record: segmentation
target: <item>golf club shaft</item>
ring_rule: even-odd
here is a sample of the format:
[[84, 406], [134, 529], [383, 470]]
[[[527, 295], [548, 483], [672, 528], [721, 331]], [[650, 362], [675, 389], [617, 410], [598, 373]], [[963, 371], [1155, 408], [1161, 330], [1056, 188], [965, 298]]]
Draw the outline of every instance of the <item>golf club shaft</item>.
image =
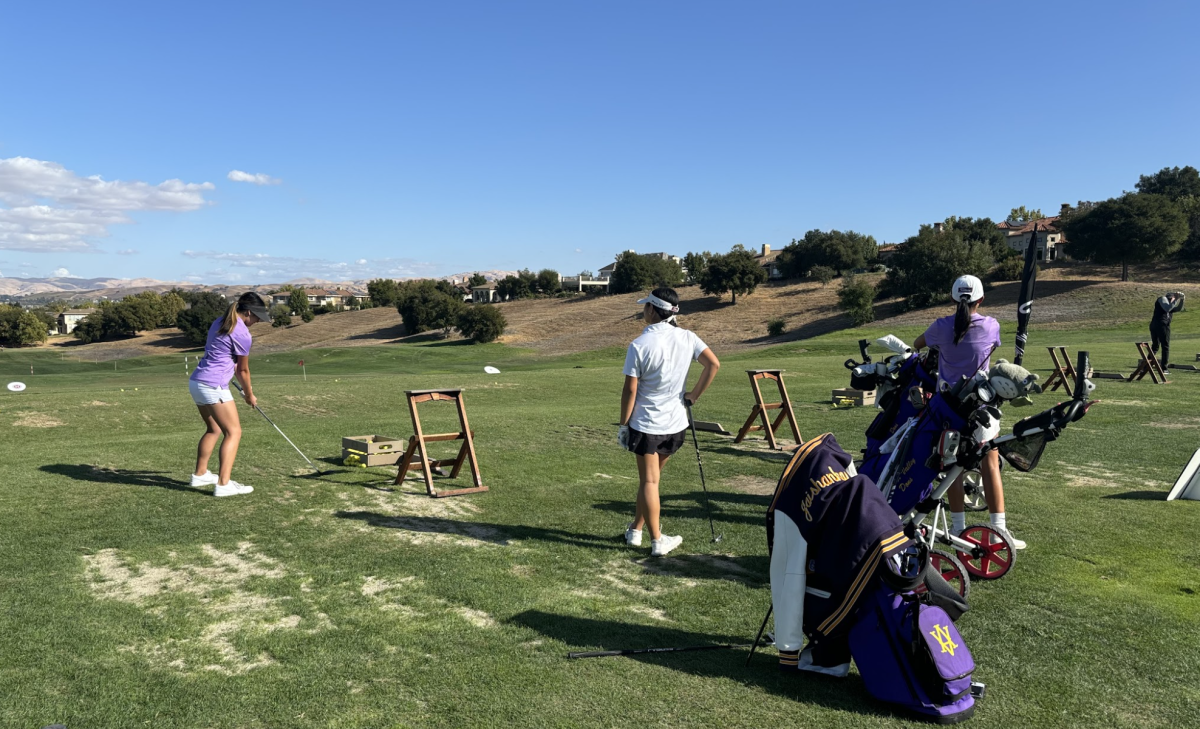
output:
[[685, 403], [688, 411], [689, 424], [696, 453], [701, 483], [705, 498], [706, 511], [710, 522], [710, 529], [713, 542], [719, 541], [713, 523], [711, 507], [706, 487], [702, 461], [690, 402], [685, 399]]
[[748, 667], [753, 656], [773, 611], [773, 603], [769, 605], [768, 610], [764, 618], [754, 642], [751, 647], [749, 654], [746, 661], [746, 665]]
[[[263, 410], [254, 404], [254, 409], [290, 444], [313, 469], [319, 471], [315, 465], [286, 435], [266, 414]], [[236, 379], [233, 383], [240, 393], [244, 395], [244, 391]]]
[[620, 656], [655, 653], [677, 652], [750, 647], [750, 644], [711, 644], [706, 645], [679, 647], [667, 647], [590, 652], [568, 652], [568, 659], [599, 657]]

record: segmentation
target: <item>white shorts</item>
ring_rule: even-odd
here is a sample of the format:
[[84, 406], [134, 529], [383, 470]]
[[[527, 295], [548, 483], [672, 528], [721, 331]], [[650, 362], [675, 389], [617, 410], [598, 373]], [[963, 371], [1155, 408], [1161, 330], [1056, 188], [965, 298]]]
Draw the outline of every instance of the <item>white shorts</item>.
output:
[[195, 403], [200, 406], [217, 404], [224, 402], [232, 402], [234, 399], [231, 392], [228, 388], [221, 388], [213, 387], [190, 379], [189, 384], [189, 390]]

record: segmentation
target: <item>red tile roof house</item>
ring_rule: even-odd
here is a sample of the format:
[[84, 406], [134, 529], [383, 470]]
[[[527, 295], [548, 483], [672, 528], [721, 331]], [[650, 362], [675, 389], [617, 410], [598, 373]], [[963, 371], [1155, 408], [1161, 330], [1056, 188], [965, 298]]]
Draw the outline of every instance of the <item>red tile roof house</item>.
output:
[[1036, 253], [1036, 260], [1052, 261], [1057, 260], [1063, 252], [1062, 248], [1067, 242], [1056, 224], [1062, 215], [1069, 210], [1070, 206], [1064, 203], [1059, 216], [1047, 217], [1024, 223], [1010, 223], [1006, 221], [999, 223], [997, 227], [1006, 235], [1006, 241], [1010, 248], [1023, 254], [1028, 246], [1035, 224], [1038, 231], [1038, 247]]

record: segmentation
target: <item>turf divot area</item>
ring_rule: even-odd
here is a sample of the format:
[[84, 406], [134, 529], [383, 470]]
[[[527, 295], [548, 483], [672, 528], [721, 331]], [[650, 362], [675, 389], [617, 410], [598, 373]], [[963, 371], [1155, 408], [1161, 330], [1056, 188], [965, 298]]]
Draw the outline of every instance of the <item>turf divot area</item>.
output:
[[[176, 356], [122, 361], [117, 372], [85, 362], [45, 362], [54, 372], [28, 377], [30, 360], [42, 369], [41, 352], [0, 352], [0, 375], [21, 376], [28, 390], [0, 397], [0, 687], [0, 727], [154, 727], [158, 729], [302, 727], [612, 727], [919, 726], [871, 701], [855, 672], [843, 682], [779, 674], [773, 649], [761, 648], [747, 668], [745, 651], [723, 650], [567, 661], [567, 652], [749, 643], [770, 602], [764, 514], [789, 453], [709, 433], [698, 434], [714, 521], [725, 540], [713, 545], [693, 452], [671, 458], [661, 481], [663, 529], [684, 536], [682, 548], [661, 559], [622, 540], [638, 484], [633, 459], [615, 445], [623, 353], [611, 350], [553, 358], [497, 345], [435, 346], [431, 343], [307, 351], [308, 383], [297, 376], [294, 355], [252, 359], [256, 395], [281, 428], [328, 473], [315, 477], [266, 422], [241, 405], [243, 436], [234, 478], [255, 487], [251, 495], [217, 499], [188, 480], [201, 427]], [[1009, 576], [971, 586], [971, 609], [959, 624], [988, 689], [971, 727], [1193, 726], [1200, 715], [1200, 554], [1194, 546], [1199, 504], [1163, 500], [1194, 448], [1200, 384], [1180, 377], [1168, 385], [1098, 382], [1099, 405], [1052, 444], [1031, 474], [1005, 469], [1008, 524], [1029, 546]], [[847, 384], [843, 360], [857, 354], [857, 339], [882, 334], [871, 327], [720, 356], [725, 367], [695, 409], [697, 419], [740, 423], [750, 405], [742, 369], [783, 368], [804, 435], [832, 432], [849, 453], [858, 452], [875, 409], [830, 409], [827, 392]], [[343, 434], [409, 435], [403, 390], [465, 387], [486, 493], [431, 500], [418, 479], [393, 484], [397, 468], [339, 466]], [[1091, 350], [1097, 361], [1123, 361], [1135, 328], [1054, 330], [1054, 343]], [[1004, 427], [1058, 401], [1046, 393], [1030, 408], [1005, 412]], [[1181, 316], [1174, 337], [1185, 352], [1200, 329]], [[1047, 377], [1050, 358], [1031, 345], [1028, 366]], [[894, 332], [911, 341], [919, 326]], [[484, 359], [503, 374], [483, 373]]]

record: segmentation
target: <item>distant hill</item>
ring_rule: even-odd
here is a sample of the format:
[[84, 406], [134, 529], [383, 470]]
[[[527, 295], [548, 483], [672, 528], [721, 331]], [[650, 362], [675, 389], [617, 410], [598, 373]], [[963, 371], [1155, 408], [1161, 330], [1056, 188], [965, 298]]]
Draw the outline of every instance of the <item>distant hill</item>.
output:
[[[124, 279], [107, 277], [95, 278], [0, 278], [0, 297], [20, 300], [31, 304], [57, 299], [80, 302], [102, 299], [116, 300], [148, 290], [162, 292], [172, 289], [212, 291], [221, 295], [235, 296], [249, 290], [264, 294], [288, 285], [310, 288], [342, 288], [365, 293], [369, 279], [336, 281], [314, 278], [300, 278], [280, 283], [246, 284], [204, 284], [162, 281], [149, 278]], [[490, 281], [517, 274], [515, 271], [489, 270], [477, 272]], [[439, 277], [444, 280], [465, 281], [476, 271]]]

